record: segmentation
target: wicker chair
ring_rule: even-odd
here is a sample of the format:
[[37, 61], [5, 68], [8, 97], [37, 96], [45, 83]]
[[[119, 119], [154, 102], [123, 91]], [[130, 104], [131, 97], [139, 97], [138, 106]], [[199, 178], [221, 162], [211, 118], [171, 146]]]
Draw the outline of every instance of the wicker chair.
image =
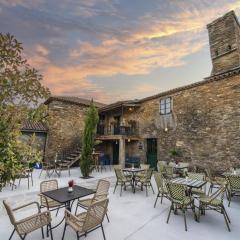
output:
[[162, 205], [163, 197], [164, 197], [168, 199], [169, 199], [168, 194], [168, 192], [165, 184], [165, 180], [161, 172], [155, 172], [154, 174], [154, 178], [156, 182], [158, 190], [158, 193], [154, 204], [154, 208], [156, 207], [157, 201], [160, 196], [161, 198], [161, 203]]
[[[143, 170], [146, 170], [150, 168], [150, 165], [148, 164], [140, 164], [140, 168]], [[138, 177], [142, 177], [144, 175], [144, 171], [137, 173], [135, 177], [137, 178]]]
[[39, 173], [39, 178], [40, 178], [44, 170], [46, 173], [45, 177], [47, 176], [49, 179], [53, 173], [55, 167], [55, 163], [50, 161], [46, 161], [48, 162], [43, 162], [42, 164], [42, 168], [40, 174]]
[[183, 185], [175, 183], [167, 182], [166, 184], [170, 198], [171, 202], [171, 204], [167, 220], [167, 222], [168, 224], [172, 209], [175, 213], [179, 208], [183, 213], [184, 217], [185, 231], [187, 231], [187, 228], [186, 217], [185, 213], [187, 209], [191, 208], [194, 214], [195, 220], [197, 220], [197, 217], [195, 211], [194, 199], [189, 195], [187, 196], [186, 194], [188, 191], [187, 187]]
[[106, 215], [108, 204], [108, 199], [104, 199], [99, 201], [92, 203], [89, 207], [86, 212], [83, 212], [75, 216], [70, 212], [67, 210], [65, 210], [65, 225], [63, 233], [62, 240], [64, 240], [65, 233], [67, 225], [68, 226], [70, 226], [77, 234], [77, 240], [79, 240], [81, 236], [85, 236], [90, 232], [95, 230], [100, 227], [101, 227], [103, 235], [104, 240], [106, 239], [102, 223], [103, 223], [104, 217]]
[[29, 168], [28, 166], [24, 166], [19, 172], [17, 175], [17, 179], [18, 177], [19, 179], [18, 185], [20, 185], [22, 179], [27, 179], [28, 183], [28, 190], [30, 187], [30, 179], [33, 187], [33, 178], [32, 174], [33, 172], [33, 168]]
[[232, 197], [235, 196], [240, 196], [240, 176], [230, 175], [231, 176], [227, 176], [228, 188], [228, 202], [229, 200], [228, 206], [230, 206], [231, 200]]
[[46, 208], [50, 211], [52, 211], [57, 210], [56, 215], [57, 216], [59, 209], [65, 207], [65, 206], [60, 204], [59, 202], [55, 201], [52, 199], [48, 198], [44, 195], [41, 193], [48, 191], [58, 189], [58, 181], [55, 179], [51, 180], [43, 181], [40, 183], [40, 195], [39, 193], [40, 199], [40, 208]]
[[[93, 197], [94, 198], [89, 198], [81, 200], [78, 200], [77, 207], [76, 205], [75, 215], [77, 215], [77, 211], [78, 207], [80, 207], [84, 209], [88, 209], [92, 203], [99, 201], [108, 197], [110, 185], [110, 182], [102, 179], [100, 180], [99, 180], [97, 185], [96, 192]], [[107, 214], [106, 212], [106, 216], [109, 223], [109, 219]]]
[[210, 196], [200, 197], [199, 200], [199, 208], [198, 219], [200, 222], [200, 217], [201, 213], [205, 215], [205, 211], [208, 210], [213, 210], [222, 214], [223, 214], [225, 221], [229, 232], [230, 230], [229, 223], [231, 223], [224, 206], [223, 203], [224, 196], [226, 189], [226, 185], [222, 185], [219, 189]]
[[[205, 173], [204, 173], [188, 172], [187, 175], [190, 179], [195, 180], [201, 181], [205, 181], [206, 179]], [[205, 196], [206, 194], [206, 188], [204, 188], [204, 192], [202, 189], [196, 189], [192, 188], [191, 191], [191, 193], [196, 195], [199, 196]]]
[[[24, 240], [28, 234], [36, 230], [41, 228], [42, 236], [42, 238], [44, 238], [44, 234], [43, 227], [47, 226], [49, 230], [51, 238], [51, 240], [53, 240], [52, 232], [51, 227], [51, 215], [49, 211], [47, 211], [41, 212], [38, 202], [32, 202], [13, 209], [12, 209], [4, 199], [3, 203], [5, 207], [12, 225], [14, 226], [14, 229], [9, 239], [10, 240], [13, 236], [15, 232], [16, 231], [19, 236], [21, 240]], [[27, 217], [20, 220], [16, 220], [14, 212], [32, 205], [36, 205], [37, 207], [38, 212], [37, 213]]]
[[218, 177], [214, 177], [210, 168], [208, 168], [204, 171], [206, 171], [207, 179], [206, 179], [210, 184], [209, 190], [208, 192], [208, 196], [211, 192], [212, 194], [212, 189], [215, 188], [219, 188], [222, 184], [226, 184], [226, 182], [225, 178]]
[[169, 165], [165, 165], [167, 166], [164, 166], [164, 176], [167, 178], [171, 178], [169, 179], [174, 178], [179, 176], [179, 175], [174, 173], [174, 167]]
[[122, 186], [121, 187], [120, 196], [122, 195], [122, 188], [126, 189], [127, 184], [133, 188], [132, 183], [132, 176], [128, 176], [124, 175], [123, 171], [121, 170], [123, 169], [118, 168], [114, 168], [117, 180], [115, 185], [113, 193], [115, 193], [115, 191], [118, 185]]
[[145, 186], [146, 190], [146, 196], [148, 196], [148, 187], [152, 187], [151, 188], [153, 192], [153, 194], [155, 193], [153, 187], [151, 183], [151, 178], [153, 173], [153, 169], [151, 168], [145, 170], [143, 175], [141, 177], [137, 178], [136, 177], [135, 185], [140, 184], [142, 191], [144, 186]]

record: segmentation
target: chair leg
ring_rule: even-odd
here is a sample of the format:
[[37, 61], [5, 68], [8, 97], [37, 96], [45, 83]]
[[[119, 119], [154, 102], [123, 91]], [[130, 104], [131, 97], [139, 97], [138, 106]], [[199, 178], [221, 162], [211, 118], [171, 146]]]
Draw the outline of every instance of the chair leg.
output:
[[101, 223], [101, 227], [104, 240], [106, 240], [105, 233], [104, 232], [103, 225]]
[[19, 234], [20, 239], [23, 240], [24, 240], [27, 234], [24, 234], [23, 236]]
[[121, 185], [120, 196], [122, 195], [122, 191], [123, 185], [121, 182]]
[[28, 189], [29, 191], [29, 186], [30, 188], [29, 183], [29, 176], [27, 177], [28, 183]]
[[170, 209], [168, 214], [167, 223], [168, 223], [170, 218], [171, 212], [173, 208], [173, 203], [171, 203]]
[[161, 203], [162, 205], [164, 195], [162, 192], [161, 197]]
[[154, 195], [155, 193], [153, 187], [150, 181], [150, 185], [152, 189], [153, 193]]
[[109, 219], [108, 214], [106, 212], [106, 217], [108, 222], [110, 222]]
[[51, 240], [53, 240], [53, 236], [52, 231], [51, 222], [49, 225], [49, 228]]
[[43, 227], [41, 227], [42, 239], [44, 239], [44, 232]]
[[230, 219], [228, 215], [224, 206], [223, 205], [223, 209], [229, 223], [231, 223]]
[[10, 237], [9, 240], [11, 240], [15, 232], [15, 228], [13, 231], [14, 232], [12, 232]]
[[113, 193], [114, 194], [118, 184], [118, 182], [116, 182]]
[[62, 240], [64, 240], [66, 228], [67, 226], [67, 224], [65, 222], [64, 229], [62, 237]]
[[222, 211], [221, 211], [224, 217], [225, 221], [226, 224], [229, 232], [231, 232], [231, 230], [229, 226], [228, 220], [226, 216], [223, 208], [222, 207]]
[[154, 204], [154, 209], [156, 206], [157, 201], [160, 196], [160, 191], [157, 196]]
[[148, 187], [146, 183], [146, 196], [148, 196]]
[[[80, 236], [78, 232], [76, 232], [77, 236], [77, 240], [81, 239], [80, 238]], [[86, 232], [85, 235], [86, 237]]]
[[56, 212], [56, 216], [55, 214], [56, 218], [59, 212], [60, 207], [59, 207]]
[[185, 231], [187, 231], [187, 225], [186, 220], [185, 209], [182, 209], [184, 217]]

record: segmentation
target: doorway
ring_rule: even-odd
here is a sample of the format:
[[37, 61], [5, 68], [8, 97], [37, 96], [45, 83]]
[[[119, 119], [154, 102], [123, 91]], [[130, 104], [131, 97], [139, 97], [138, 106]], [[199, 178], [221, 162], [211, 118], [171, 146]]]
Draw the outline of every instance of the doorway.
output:
[[119, 163], [119, 141], [117, 140], [113, 142], [112, 145], [112, 151], [113, 149], [112, 153], [113, 165], [118, 165]]
[[157, 167], [157, 139], [155, 138], [150, 138], [148, 139], [147, 140], [147, 154], [146, 152], [147, 158], [147, 162], [150, 166], [150, 167], [155, 169], [156, 171]]

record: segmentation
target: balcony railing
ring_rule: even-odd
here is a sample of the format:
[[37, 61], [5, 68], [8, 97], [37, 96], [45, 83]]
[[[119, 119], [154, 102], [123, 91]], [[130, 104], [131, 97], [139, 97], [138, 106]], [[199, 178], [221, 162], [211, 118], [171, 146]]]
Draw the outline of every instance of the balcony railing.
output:
[[133, 135], [138, 135], [138, 128], [129, 126], [114, 126], [107, 128], [106, 126], [102, 125], [98, 125], [97, 130], [97, 134], [100, 135], [128, 135], [126, 136]]

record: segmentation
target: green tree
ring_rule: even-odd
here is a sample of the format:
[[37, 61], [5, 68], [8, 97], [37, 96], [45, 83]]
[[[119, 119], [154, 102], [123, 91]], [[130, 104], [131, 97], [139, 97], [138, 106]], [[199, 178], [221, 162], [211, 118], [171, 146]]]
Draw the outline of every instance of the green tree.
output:
[[20, 163], [24, 156], [28, 154], [29, 156], [29, 148], [23, 145], [23, 144], [20, 140], [20, 131], [22, 122], [27, 119], [38, 120], [43, 116], [42, 112], [45, 110], [43, 106], [39, 106], [39, 101], [44, 99], [50, 95], [49, 90], [41, 85], [42, 76], [38, 72], [36, 69], [30, 67], [23, 55], [23, 49], [22, 44], [17, 41], [12, 35], [0, 33], [0, 111], [0, 190], [6, 183], [14, 178], [21, 167]]
[[85, 120], [85, 125], [82, 142], [83, 146], [82, 147], [82, 155], [80, 161], [80, 166], [83, 178], [88, 178], [91, 171], [91, 166], [93, 161], [92, 156], [92, 154], [95, 143], [96, 129], [98, 121], [99, 121], [98, 112], [92, 101], [89, 107]]

